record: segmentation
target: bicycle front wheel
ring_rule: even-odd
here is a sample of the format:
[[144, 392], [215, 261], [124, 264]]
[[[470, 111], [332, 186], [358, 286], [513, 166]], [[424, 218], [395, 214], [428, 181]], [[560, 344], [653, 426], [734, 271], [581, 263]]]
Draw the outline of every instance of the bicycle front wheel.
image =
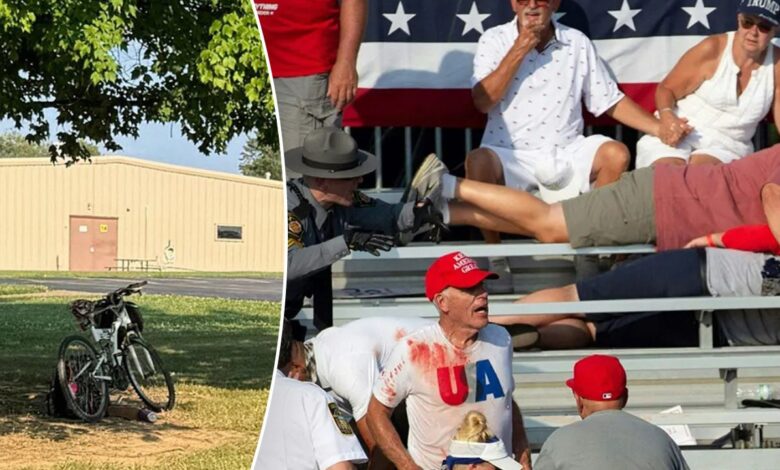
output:
[[133, 387], [143, 402], [154, 411], [172, 410], [175, 403], [175, 391], [172, 379], [155, 350], [142, 339], [133, 335], [128, 341], [124, 351], [124, 364]]
[[81, 336], [70, 336], [63, 340], [60, 347], [57, 369], [59, 383], [68, 408], [81, 419], [90, 422], [99, 421], [105, 414], [109, 404], [109, 385], [107, 380], [95, 376], [102, 373], [102, 367], [98, 371], [98, 354], [94, 347]]

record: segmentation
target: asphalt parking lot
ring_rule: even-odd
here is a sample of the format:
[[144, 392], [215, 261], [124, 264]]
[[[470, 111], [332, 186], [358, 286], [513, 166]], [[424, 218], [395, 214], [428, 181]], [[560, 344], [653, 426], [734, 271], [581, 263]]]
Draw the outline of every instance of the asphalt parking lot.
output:
[[[279, 302], [282, 298], [283, 279], [218, 278], [156, 278], [149, 280], [144, 292], [150, 294], [166, 294], [237, 299], [275, 301]], [[44, 285], [50, 290], [67, 290], [100, 294], [106, 293], [134, 282], [139, 282], [139, 279], [99, 278], [87, 278], [75, 279], [71, 278], [55, 279], [18, 279], [0, 278], [0, 283], [9, 284], [33, 284]]]

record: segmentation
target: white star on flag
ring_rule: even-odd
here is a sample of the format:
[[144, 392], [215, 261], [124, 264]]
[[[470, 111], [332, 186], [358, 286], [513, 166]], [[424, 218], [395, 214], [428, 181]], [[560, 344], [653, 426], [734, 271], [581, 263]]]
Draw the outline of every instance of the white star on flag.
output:
[[700, 23], [708, 29], [711, 29], [708, 20], [708, 15], [714, 11], [717, 7], [706, 7], [703, 2], [703, 0], [696, 0], [695, 6], [691, 7], [681, 7], [690, 17], [687, 27], [688, 30], [697, 23]]
[[392, 14], [383, 14], [384, 17], [391, 21], [390, 30], [389, 28], [388, 36], [397, 30], [401, 30], [408, 35], [411, 35], [408, 23], [416, 14], [406, 14], [402, 2], [399, 1], [396, 12]]
[[628, 0], [623, 0], [623, 2], [620, 10], [616, 10], [608, 11], [608, 13], [616, 19], [616, 22], [612, 32], [615, 32], [622, 27], [625, 26], [636, 32], [636, 29], [633, 17], [640, 13], [642, 9], [630, 9], [630, 5], [628, 4]]
[[491, 14], [483, 14], [478, 11], [476, 4], [474, 1], [468, 14], [457, 14], [456, 16], [465, 23], [462, 35], [463, 37], [472, 30], [476, 30], [481, 34], [485, 32], [482, 23]]

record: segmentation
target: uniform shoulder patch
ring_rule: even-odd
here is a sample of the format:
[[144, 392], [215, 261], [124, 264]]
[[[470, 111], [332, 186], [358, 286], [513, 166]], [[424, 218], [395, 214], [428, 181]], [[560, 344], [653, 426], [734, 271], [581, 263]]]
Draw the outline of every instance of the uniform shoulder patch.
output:
[[292, 212], [288, 212], [288, 249], [294, 248], [298, 248], [303, 247], [302, 237], [303, 231], [303, 227], [301, 222], [296, 215]]
[[352, 435], [353, 431], [348, 418], [343, 414], [336, 403], [330, 402], [328, 404], [328, 408], [336, 426], [343, 435]]
[[353, 207], [371, 207], [375, 205], [376, 201], [360, 191], [354, 191], [353, 196]]

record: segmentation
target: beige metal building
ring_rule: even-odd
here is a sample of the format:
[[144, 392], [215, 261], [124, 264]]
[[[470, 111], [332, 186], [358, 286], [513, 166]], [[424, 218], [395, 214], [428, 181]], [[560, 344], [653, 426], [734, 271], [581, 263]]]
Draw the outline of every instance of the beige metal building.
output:
[[283, 188], [281, 182], [157, 163], [127, 157], [101, 156], [92, 159], [92, 163], [81, 163], [67, 167], [63, 164], [53, 165], [46, 159], [0, 159], [0, 270], [50, 270], [103, 271], [109, 269], [146, 269], [216, 271], [263, 271], [284, 272], [285, 236]]

